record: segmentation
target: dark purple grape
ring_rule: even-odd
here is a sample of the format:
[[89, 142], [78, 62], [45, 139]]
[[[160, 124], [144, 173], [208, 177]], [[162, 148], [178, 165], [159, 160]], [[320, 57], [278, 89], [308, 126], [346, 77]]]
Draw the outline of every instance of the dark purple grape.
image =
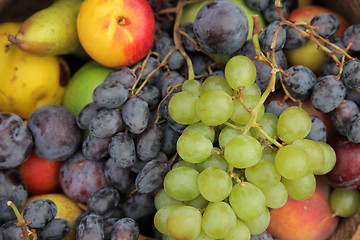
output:
[[340, 71], [338, 64], [337, 66], [336, 62], [332, 61], [330, 62], [328, 62], [323, 65], [320, 72], [320, 76], [332, 75], [337, 76], [339, 73], [339, 69]]
[[[269, 23], [280, 20], [280, 17], [275, 6], [275, 0], [269, 0], [269, 4], [265, 10], [261, 12], [265, 20]], [[288, 17], [291, 10], [290, 5], [291, 5], [291, 1], [289, 0], [285, 0], [281, 1], [282, 5], [281, 10], [286, 20], [287, 16]]]
[[34, 144], [32, 135], [22, 119], [17, 115], [13, 113], [0, 112], [0, 168], [13, 168], [18, 166], [28, 158], [33, 148]]
[[130, 185], [133, 180], [131, 176], [131, 172], [130, 168], [123, 168], [119, 167], [117, 163], [115, 162], [113, 158], [109, 158], [106, 162], [104, 170], [105, 175], [108, 182], [118, 190], [120, 191], [125, 189]]
[[111, 232], [113, 231], [115, 224], [118, 220], [121, 220], [118, 218], [107, 218], [103, 220], [104, 234], [104, 239], [111, 239]]
[[155, 159], [150, 161], [141, 169], [141, 170], [138, 174], [135, 181], [136, 188], [138, 192], [143, 193], [148, 193], [152, 192], [161, 188], [166, 174], [170, 171], [170, 167], [168, 163], [161, 160], [157, 160]]
[[103, 221], [101, 217], [94, 214], [90, 214], [86, 216], [80, 221], [80, 222], [77, 228], [76, 235], [76, 240], [104, 240], [104, 234]]
[[245, 0], [246, 5], [251, 9], [255, 11], [256, 11], [260, 12], [265, 10], [268, 6], [269, 4], [269, 0]]
[[313, 72], [313, 71], [306, 67], [301, 65], [291, 66], [288, 70], [286, 70], [287, 75], [284, 74], [283, 81], [286, 88], [288, 90], [292, 97], [296, 99], [300, 99], [302, 101], [308, 98], [311, 93], [311, 91], [315, 84], [317, 80], [316, 76]]
[[170, 155], [174, 154], [176, 151], [176, 143], [181, 134], [181, 133], [178, 132], [174, 130], [170, 127], [168, 123], [164, 123], [166, 124], [162, 124], [163, 134], [163, 138], [161, 146], [161, 152], [162, 150], [165, 154]]
[[315, 141], [327, 142], [327, 131], [326, 126], [322, 120], [318, 117], [313, 115], [310, 115], [312, 123], [311, 128], [309, 133], [306, 137], [306, 139], [309, 139]]
[[251, 236], [250, 240], [273, 240], [273, 238], [268, 231], [265, 230], [265, 231], [259, 234], [255, 235], [251, 235]]
[[59, 172], [59, 180], [61, 188], [66, 195], [76, 201], [84, 203], [87, 202], [91, 195], [99, 189], [109, 185], [106, 179], [104, 172], [104, 166], [103, 162], [92, 160], [86, 159], [84, 155], [80, 152], [78, 152], [70, 158], [65, 161], [61, 166]]
[[115, 108], [119, 107], [127, 100], [129, 93], [128, 89], [119, 81], [115, 80], [110, 81], [110, 80], [102, 83], [95, 88], [92, 95], [93, 102], [100, 107], [109, 108]]
[[128, 67], [124, 66], [120, 66], [122, 67], [117, 68], [113, 71], [105, 78], [104, 82], [109, 81], [114, 81], [112, 80], [120, 81], [127, 89], [132, 88], [135, 83], [137, 78], [135, 73]]
[[[17, 225], [17, 220], [13, 220], [5, 223], [0, 227], [0, 234], [4, 240], [23, 240], [23, 238], [19, 236], [22, 234], [21, 228]], [[0, 238], [1, 240], [1, 236]]]
[[99, 138], [103, 138], [111, 136], [117, 132], [121, 128], [122, 124], [121, 114], [119, 109], [115, 108], [107, 108], [102, 110], [90, 121], [89, 130], [92, 135]]
[[124, 206], [124, 212], [126, 216], [135, 219], [135, 220], [151, 214], [155, 212], [156, 210], [154, 203], [154, 200], [152, 194], [145, 194], [137, 192], [133, 194], [125, 201]]
[[214, 61], [211, 59], [206, 55], [199, 52], [197, 52], [193, 54], [189, 57], [191, 58], [194, 70], [194, 74], [198, 76], [207, 73], [207, 72], [209, 65]]
[[360, 51], [360, 24], [352, 24], [354, 25], [350, 25], [344, 32], [343, 37], [343, 41], [346, 47], [351, 43], [350, 50], [355, 51], [355, 52]]
[[[342, 38], [338, 36], [334, 36], [329, 38], [329, 42], [344, 50], [345, 50], [346, 47], [344, 43], [343, 42]], [[339, 52], [335, 52], [335, 56], [340, 62], [341, 60], [343, 56], [344, 55]], [[324, 52], [326, 56], [329, 60], [329, 61], [333, 62], [334, 61], [332, 57], [329, 53], [325, 52]], [[325, 44], [325, 48], [326, 46], [330, 51], [334, 51], [335, 49], [334, 47], [329, 44]], [[337, 75], [336, 73], [335, 75]]]
[[340, 134], [345, 136], [347, 135], [348, 127], [348, 123], [351, 118], [356, 114], [359, 113], [359, 108], [356, 103], [350, 100], [344, 100], [335, 110], [331, 112], [331, 119], [333, 124], [336, 129]]
[[273, 114], [278, 117], [279, 117], [284, 110], [290, 107], [286, 102], [283, 102], [279, 100], [273, 100], [271, 101], [265, 105], [265, 111]]
[[[158, 51], [161, 61], [162, 61], [169, 52], [171, 50], [175, 47], [174, 40], [169, 36], [165, 36], [163, 35], [155, 41], [155, 49], [157, 53]], [[185, 59], [181, 53], [177, 50], [173, 51], [166, 61], [170, 70], [178, 70], [182, 67], [185, 62]]]
[[321, 13], [312, 18], [310, 22], [310, 26], [316, 27], [318, 27], [313, 30], [322, 37], [325, 38], [329, 38], [335, 34], [339, 29], [340, 25], [340, 21], [339, 20], [335, 15], [327, 13]]
[[8, 201], [12, 201], [19, 210], [22, 211], [25, 205], [28, 195], [24, 182], [19, 173], [16, 169], [10, 168], [12, 169], [0, 170], [0, 225], [8, 221], [16, 218], [16, 217], [12, 208], [7, 205]]
[[117, 207], [120, 201], [120, 195], [118, 191], [113, 187], [108, 186], [98, 189], [95, 193], [91, 195], [87, 202], [87, 211], [93, 214], [95, 214], [101, 216], [105, 215], [108, 212], [113, 208]]
[[37, 108], [29, 117], [27, 121], [27, 125], [31, 132], [34, 138], [34, 152], [39, 157], [51, 160], [63, 160], [73, 155], [77, 150], [80, 144], [80, 139], [81, 133], [75, 118], [70, 111], [61, 105], [53, 104], [49, 104]]
[[30, 221], [31, 222], [27, 225], [31, 228], [36, 228], [34, 229], [42, 228], [55, 218], [55, 217], [57, 213], [57, 207], [55, 203], [51, 200], [47, 199], [40, 199], [32, 202], [28, 204], [23, 213], [23, 217], [25, 221], [26, 222]]
[[170, 87], [176, 87], [176, 89], [171, 93], [175, 93], [181, 91], [181, 87], [179, 85], [183, 83], [185, 80], [185, 78], [177, 72], [173, 71], [171, 71], [168, 76], [164, 78], [167, 80], [162, 83], [164, 83], [161, 87], [161, 95], [163, 99], [167, 94], [167, 90], [168, 91]]
[[204, 50], [212, 54], [223, 55], [231, 54], [240, 49], [247, 39], [249, 30], [249, 26], [247, 16], [243, 9], [236, 3], [229, 1], [213, 0], [202, 7], [198, 12], [193, 23], [193, 30], [196, 37], [202, 46]]
[[[194, 52], [196, 51], [196, 47], [192, 41], [186, 36], [185, 35], [181, 35], [181, 39], [184, 49], [189, 52]], [[196, 37], [193, 30], [193, 24], [192, 22], [188, 22], [181, 25], [180, 30], [187, 34], [190, 37], [195, 41], [196, 41]]]
[[121, 239], [132, 240], [137, 240], [140, 234], [140, 230], [138, 225], [136, 221], [134, 219], [130, 218], [122, 218], [115, 223], [114, 228], [111, 234], [111, 240], [117, 240]]
[[349, 121], [348, 122], [347, 134], [346, 135], [349, 140], [350, 141], [354, 143], [360, 143], [360, 113], [356, 113], [358, 114], [353, 115]]
[[122, 108], [122, 109], [121, 113], [124, 124], [125, 124], [129, 131], [135, 134], [139, 134], [144, 131], [144, 130], [148, 124], [150, 112], [149, 107], [146, 101], [137, 96], [131, 96], [125, 103]]
[[360, 93], [354, 89], [348, 88], [346, 88], [346, 97], [344, 97], [348, 100], [350, 100], [354, 102], [359, 106], [360, 106]]
[[313, 106], [317, 111], [325, 113], [331, 112], [333, 110], [345, 99], [346, 89], [344, 85], [341, 81], [337, 81], [333, 75], [329, 75], [327, 76], [319, 77], [313, 89], [311, 97], [311, 101]]
[[140, 160], [144, 161], [148, 161], [152, 159], [157, 155], [161, 148], [163, 132], [162, 131], [161, 126], [157, 124], [151, 123], [146, 128], [142, 133], [138, 135], [138, 137], [136, 145], [136, 150], [137, 156]]
[[90, 104], [85, 105], [81, 111], [80, 111], [76, 117], [76, 120], [78, 127], [84, 130], [88, 130], [89, 128], [90, 123], [91, 119], [98, 115], [99, 112], [105, 108], [100, 107], [93, 102], [88, 103]]
[[145, 85], [140, 91], [138, 95], [141, 98], [148, 103], [149, 109], [151, 111], [157, 108], [158, 105], [161, 99], [161, 95], [159, 89], [156, 87], [152, 85]]
[[[280, 26], [281, 21], [274, 21], [267, 25], [261, 34], [259, 38], [260, 47], [263, 52], [270, 52], [272, 51], [271, 47], [274, 37], [276, 31], [278, 31], [278, 32], [275, 43], [275, 51], [277, 51], [281, 50], [284, 46], [286, 39], [286, 31], [284, 26]], [[276, 29], [280, 28], [279, 29], [279, 30]]]
[[[160, 64], [159, 60], [156, 58], [152, 56], [150, 56], [146, 63], [146, 64], [143, 70], [142, 74], [140, 78], [141, 80], [145, 80], [151, 72], [153, 72]], [[150, 77], [148, 81], [149, 84], [152, 84], [157, 81], [158, 76], [159, 78], [160, 71], [158, 70], [156, 70]], [[141, 70], [141, 68], [140, 68], [136, 70], [135, 74], [138, 76], [140, 76]], [[143, 64], [143, 60], [141, 60], [138, 64], [138, 65], [142, 65]]]
[[[302, 46], [306, 43], [307, 39], [307, 38], [302, 35], [298, 30], [288, 25], [285, 26], [286, 34], [286, 40], [284, 45], [284, 49], [289, 50], [296, 49]], [[306, 27], [303, 25], [296, 25], [296, 27], [304, 31], [306, 30]]]
[[126, 168], [128, 168], [132, 166], [137, 158], [136, 155], [136, 150], [134, 140], [130, 137], [128, 133], [122, 132], [118, 132], [117, 134], [113, 136], [110, 143], [109, 142], [108, 150], [111, 157], [119, 167]]
[[103, 215], [104, 219], [111, 218], [121, 218], [125, 217], [125, 215], [124, 211], [122, 207], [122, 205], [120, 205], [116, 207], [111, 209]]
[[57, 218], [50, 221], [45, 227], [36, 230], [37, 235], [39, 240], [59, 240], [65, 237], [70, 231], [71, 227], [70, 222], [65, 219], [61, 218]]
[[346, 86], [350, 88], [355, 89], [360, 88], [360, 61], [358, 60], [349, 60], [345, 62], [343, 66], [343, 70], [340, 78]]
[[86, 137], [82, 144], [82, 152], [87, 159], [91, 159], [98, 160], [102, 159], [108, 156], [109, 154], [109, 145], [112, 139], [112, 137], [98, 138], [89, 133]]
[[134, 164], [130, 167], [131, 171], [135, 173], [139, 173], [144, 166], [145, 166], [147, 162], [137, 159]]

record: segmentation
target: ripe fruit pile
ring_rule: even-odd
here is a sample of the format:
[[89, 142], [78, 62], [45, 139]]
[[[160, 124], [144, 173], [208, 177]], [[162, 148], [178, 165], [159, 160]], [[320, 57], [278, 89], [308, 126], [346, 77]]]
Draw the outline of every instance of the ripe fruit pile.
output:
[[[339, 217], [348, 217], [354, 215], [360, 205], [358, 157], [349, 155], [360, 150], [359, 76], [360, 62], [354, 57], [360, 50], [360, 24], [349, 25], [339, 37], [341, 20], [331, 13], [315, 14], [308, 23], [287, 21], [287, 17], [297, 6], [296, 0], [254, 0], [172, 1], [118, 0], [116, 8], [109, 2], [90, 0], [72, 2], [67, 20], [70, 29], [57, 26], [50, 29], [55, 33], [78, 31], [70, 38], [51, 39], [41, 39], [42, 34], [36, 34], [36, 23], [46, 15], [69, 4], [69, 0], [59, 0], [39, 13], [16, 34], [8, 35], [9, 40], [28, 54], [49, 55], [78, 53], [80, 44], [89, 56], [99, 63], [91, 62], [74, 74], [65, 95], [64, 104], [51, 103], [39, 106], [24, 117], [0, 107], [0, 181], [6, 188], [0, 190], [0, 239], [52, 239], [60, 239], [65, 236], [78, 239], [138, 239], [142, 234], [159, 239], [301, 239], [305, 236], [312, 239], [327, 239], [335, 231]], [[31, 179], [23, 177], [25, 161], [35, 155], [39, 158], [62, 163], [56, 166], [61, 192], [79, 205], [84, 212], [76, 215], [76, 222], [55, 217], [58, 206], [49, 199], [36, 200], [24, 207], [29, 194], [25, 185], [31, 185]], [[310, 40], [326, 54], [327, 62], [318, 74], [305, 65], [289, 65], [287, 59], [289, 52], [302, 48]], [[294, 230], [293, 224], [299, 228], [296, 215], [282, 213], [287, 206], [315, 202], [316, 195], [324, 203], [318, 216], [322, 222], [303, 232]], [[86, 92], [81, 80], [91, 76], [91, 92]], [[126, 15], [135, 9], [145, 14], [136, 16]], [[301, 214], [311, 219], [306, 211], [307, 206], [303, 205]], [[107, 14], [106, 10], [114, 9], [120, 10]], [[19, 215], [15, 206], [24, 213]], [[99, 9], [101, 15], [92, 14]], [[349, 170], [348, 161], [354, 166]]]

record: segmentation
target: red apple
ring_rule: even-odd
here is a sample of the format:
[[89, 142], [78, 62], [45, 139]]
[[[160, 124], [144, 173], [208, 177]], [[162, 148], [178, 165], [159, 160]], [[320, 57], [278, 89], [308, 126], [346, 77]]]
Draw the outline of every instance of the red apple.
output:
[[335, 188], [342, 189], [356, 189], [360, 188], [360, 143], [353, 143], [348, 140], [347, 137], [339, 136], [330, 140], [329, 143], [333, 148], [336, 154], [336, 163], [333, 169], [327, 174], [325, 176], [329, 184]]
[[132, 65], [143, 59], [152, 47], [155, 33], [155, 20], [152, 8], [147, 0], [116, 0], [112, 1], [96, 0], [87, 0], [82, 3], [79, 11], [77, 21], [77, 30], [80, 42], [82, 46], [89, 56], [99, 63], [109, 67], [128, 66]]
[[335, 230], [339, 222], [339, 218], [334, 216], [329, 204], [330, 187], [321, 177], [317, 177], [317, 184], [316, 189], [312, 196], [305, 200], [295, 200], [289, 197], [287, 202], [283, 207], [276, 209], [272, 209], [270, 212], [270, 223], [267, 230], [274, 238], [278, 238], [284, 240], [324, 240], [331, 236]]
[[27, 160], [21, 164], [18, 168], [18, 170], [24, 181], [27, 188], [28, 193], [31, 195], [36, 195], [57, 192], [60, 188], [58, 176], [59, 170], [62, 163], [61, 161], [54, 161], [45, 159], [38, 157], [33, 151]]

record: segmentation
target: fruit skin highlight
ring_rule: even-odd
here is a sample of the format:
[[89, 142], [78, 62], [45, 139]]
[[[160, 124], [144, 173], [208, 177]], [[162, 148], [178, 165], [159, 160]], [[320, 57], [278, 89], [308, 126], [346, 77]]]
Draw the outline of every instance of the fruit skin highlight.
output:
[[87, 0], [81, 5], [77, 20], [77, 29], [80, 42], [82, 46], [91, 58], [100, 63], [108, 67], [129, 66], [134, 64], [141, 60], [148, 52], [152, 47], [155, 34], [155, 18], [151, 7], [146, 0], [115, 0], [109, 1], [91, 0]]
[[8, 22], [0, 24], [0, 70], [1, 74], [0, 83], [0, 111], [6, 111], [14, 113], [25, 119], [37, 108], [46, 104], [61, 104], [67, 83], [70, 78], [70, 72], [68, 64], [63, 59], [56, 56], [51, 56], [39, 57], [24, 52], [14, 45], [8, 42], [6, 33], [15, 34], [19, 29], [22, 23]]

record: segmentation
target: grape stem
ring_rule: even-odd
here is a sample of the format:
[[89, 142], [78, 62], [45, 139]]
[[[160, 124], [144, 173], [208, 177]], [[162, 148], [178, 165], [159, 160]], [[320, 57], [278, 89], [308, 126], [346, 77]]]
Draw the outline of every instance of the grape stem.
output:
[[283, 145], [278, 142], [274, 139], [269, 136], [262, 128], [259, 124], [254, 124], [254, 126], [268, 141], [273, 144], [280, 149]]
[[9, 206], [12, 208], [16, 216], [18, 223], [18, 224], [21, 229], [21, 238], [23, 238], [25, 240], [30, 240], [29, 234], [30, 235], [33, 237], [31, 239], [33, 240], [37, 240], [37, 234], [29, 230], [25, 221], [21, 215], [19, 211], [15, 205], [12, 201], [8, 201], [7, 204]]

